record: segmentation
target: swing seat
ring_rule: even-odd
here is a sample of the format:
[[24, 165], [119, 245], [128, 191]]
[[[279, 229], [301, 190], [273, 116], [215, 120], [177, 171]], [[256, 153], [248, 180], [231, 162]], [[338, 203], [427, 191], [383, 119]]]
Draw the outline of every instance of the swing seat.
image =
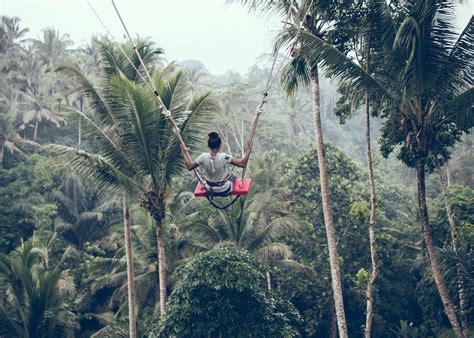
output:
[[[237, 178], [234, 182], [233, 187], [233, 189], [230, 195], [247, 195], [249, 192], [252, 182], [252, 180], [248, 178], [244, 179]], [[206, 197], [209, 195], [208, 192], [204, 186], [199, 182], [198, 182], [194, 192], [194, 196], [199, 197]], [[242, 181], [242, 185], [241, 187], [241, 183]]]

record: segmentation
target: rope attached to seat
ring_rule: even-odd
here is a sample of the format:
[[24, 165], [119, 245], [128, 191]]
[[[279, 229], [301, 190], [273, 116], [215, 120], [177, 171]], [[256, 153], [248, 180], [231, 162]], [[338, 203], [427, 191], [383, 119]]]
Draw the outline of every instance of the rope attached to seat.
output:
[[[263, 113], [264, 107], [267, 102], [268, 93], [272, 86], [277, 75], [281, 69], [284, 61], [283, 59], [278, 68], [277, 73], [273, 76], [278, 55], [280, 49], [283, 43], [282, 43], [281, 36], [279, 41], [277, 41], [277, 45], [275, 49], [274, 54], [272, 65], [266, 83], [265, 89], [263, 93], [260, 101], [255, 110], [249, 137], [248, 140], [253, 141], [255, 134], [258, 122], [260, 115]], [[287, 14], [281, 32], [285, 30], [291, 15], [292, 5], [290, 1], [288, 8]], [[242, 187], [246, 172], [248, 161], [244, 167], [243, 166], [240, 187]], [[247, 150], [251, 152], [251, 150]], [[249, 156], [250, 159], [250, 153]]]
[[[117, 45], [120, 50], [133, 67], [142, 80], [154, 95], [160, 108], [162, 109], [162, 113], [172, 125], [173, 131], [177, 137], [182, 147], [187, 150], [187, 148], [181, 134], [177, 123], [173, 118], [171, 113], [162, 100], [155, 86], [151, 76], [136, 46], [114, 1], [115, 0], [111, 0], [112, 4], [129, 40], [148, 79], [147, 81], [130, 59], [119, 43], [117, 43], [110, 32], [89, 1], [87, 0], [88, 3], [95, 15], [107, 32]], [[257, 106], [250, 133], [249, 140], [253, 140], [258, 122], [259, 117], [263, 111], [267, 101], [268, 93], [274, 82], [277, 75], [273, 76], [279, 51], [282, 45], [282, 41], [279, 41], [275, 50], [272, 65], [266, 83], [265, 89], [262, 95], [260, 102]], [[216, 204], [211, 196], [207, 196], [208, 201], [215, 207], [219, 209], [225, 209], [234, 204], [240, 196], [238, 194], [232, 201], [224, 206]], [[292, 4], [290, 3], [285, 21], [281, 31], [284, 31], [291, 15]], [[210, 193], [200, 175], [196, 169], [193, 170], [199, 181], [206, 189]], [[242, 187], [247, 167], [247, 164], [242, 171], [242, 177], [240, 185]], [[284, 60], [283, 60], [278, 68], [277, 73], [278, 74], [283, 64]]]
[[214, 201], [212, 191], [208, 190], [205, 181], [200, 174], [198, 170], [194, 170], [194, 172], [199, 182], [198, 184], [202, 184], [200, 185], [206, 190], [208, 194], [206, 198], [211, 205], [216, 208], [222, 210], [226, 209], [234, 204], [240, 196], [240, 195], [235, 196], [230, 202], [224, 205], [219, 204]]

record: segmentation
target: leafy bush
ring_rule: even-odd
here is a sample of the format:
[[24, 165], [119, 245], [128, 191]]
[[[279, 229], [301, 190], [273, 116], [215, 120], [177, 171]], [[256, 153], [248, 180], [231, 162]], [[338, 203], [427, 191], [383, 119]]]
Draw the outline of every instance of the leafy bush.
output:
[[151, 329], [149, 335], [153, 337], [265, 337], [293, 337], [299, 335], [298, 327], [300, 323], [300, 315], [293, 305], [266, 289], [265, 277], [266, 267], [247, 252], [230, 243], [223, 243], [218, 245], [213, 249], [197, 256], [189, 263], [177, 271], [178, 281], [169, 300], [167, 310], [159, 324]]

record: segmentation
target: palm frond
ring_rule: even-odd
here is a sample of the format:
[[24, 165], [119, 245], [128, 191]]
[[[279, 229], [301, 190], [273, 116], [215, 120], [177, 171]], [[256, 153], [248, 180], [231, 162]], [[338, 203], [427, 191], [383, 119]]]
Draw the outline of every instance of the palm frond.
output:
[[271, 17], [279, 16], [282, 17], [287, 13], [289, 6], [296, 7], [292, 12], [297, 11], [296, 2], [289, 0], [274, 1], [270, 0], [226, 0], [226, 3], [230, 4], [239, 3], [248, 8], [249, 12], [256, 12], [259, 14]]
[[392, 42], [394, 41], [396, 33], [396, 28], [394, 20], [392, 16], [392, 11], [387, 1], [383, 0], [371, 0], [371, 7], [373, 11], [371, 14], [371, 18], [374, 22], [373, 29], [374, 33], [382, 32], [382, 35], [379, 41], [382, 44], [377, 48], [380, 50], [392, 50]]
[[291, 96], [297, 92], [298, 88], [302, 85], [307, 86], [310, 82], [310, 71], [304, 59], [296, 55], [282, 70], [281, 77], [281, 81], [287, 93]]
[[166, 80], [166, 85], [160, 93], [160, 97], [161, 97], [164, 104], [171, 113], [172, 111], [174, 119], [180, 119], [175, 115], [185, 110], [185, 101], [187, 94], [189, 91], [189, 70], [180, 70], [176, 72], [169, 75]]
[[[399, 94], [395, 88], [389, 92], [384, 83], [380, 82], [385, 79], [376, 79], [359, 65], [327, 42], [320, 38], [312, 34], [305, 32], [300, 32], [299, 37], [302, 46], [300, 50], [301, 55], [305, 57], [312, 66], [320, 66], [327, 70], [328, 74], [335, 79], [351, 82], [350, 85], [356, 90], [367, 90], [369, 94], [379, 100], [384, 97], [394, 100], [398, 100]], [[295, 38], [298, 31], [294, 26], [289, 29]]]
[[122, 272], [111, 273], [101, 277], [95, 279], [91, 286], [91, 293], [94, 294], [100, 290], [107, 288], [113, 288], [121, 286], [126, 282], [127, 278], [126, 271], [120, 271]]
[[[458, 94], [463, 90], [467, 89], [473, 86], [474, 82], [474, 67], [472, 57], [474, 42], [474, 17], [471, 17], [469, 22], [459, 36], [456, 35], [456, 30], [450, 27], [449, 31], [453, 46], [449, 51], [450, 45], [443, 41], [440, 44], [444, 42], [443, 49], [446, 50], [446, 55], [442, 61], [437, 65], [439, 76], [436, 82], [441, 89], [438, 93], [438, 97], [452, 97]], [[454, 14], [450, 14], [451, 21], [455, 21]]]
[[472, 87], [463, 93], [457, 96], [437, 109], [434, 115], [435, 123], [439, 126], [444, 125], [448, 123], [454, 123], [461, 129], [467, 131], [474, 126], [474, 87]]
[[274, 242], [266, 245], [262, 247], [255, 251], [255, 254], [263, 260], [267, 262], [272, 261], [285, 260], [289, 260], [293, 255], [291, 248], [287, 245], [283, 243]]
[[293, 260], [285, 259], [284, 260], [274, 261], [271, 263], [279, 268], [281, 268], [288, 269], [292, 271], [299, 272], [303, 273], [309, 277], [313, 278], [317, 277], [316, 273], [313, 268], [307, 265]]
[[122, 76], [113, 78], [111, 82], [111, 87], [115, 95], [114, 114], [120, 127], [120, 138], [123, 149], [127, 154], [128, 158], [134, 163], [137, 173], [145, 176], [150, 175], [155, 186], [158, 181], [156, 174], [158, 170], [160, 158], [160, 149], [159, 138], [162, 131], [159, 127], [159, 109], [155, 103], [152, 95], [139, 86]]
[[95, 117], [100, 125], [105, 125], [114, 126], [114, 119], [108, 107], [106, 102], [99, 92], [95, 88], [91, 81], [87, 79], [84, 73], [76, 66], [60, 66], [55, 70], [63, 73], [73, 80], [75, 84], [83, 94], [87, 98], [90, 105], [94, 112]]
[[131, 177], [117, 168], [106, 159], [99, 155], [89, 153], [83, 150], [71, 147], [59, 145], [48, 145], [43, 148], [51, 153], [53, 157], [57, 159], [66, 165], [79, 176], [93, 183], [99, 190], [121, 192], [124, 190], [131, 191], [141, 190], [142, 186], [135, 181], [135, 177]]
[[112, 136], [107, 133], [90, 118], [84, 113], [74, 109], [71, 112], [80, 116], [83, 120], [83, 134], [84, 136], [94, 140], [94, 143], [100, 154], [106, 158], [115, 166], [125, 172], [126, 172], [129, 177], [134, 177], [136, 174], [132, 164], [124, 151], [125, 146], [118, 141], [113, 139], [113, 134]]

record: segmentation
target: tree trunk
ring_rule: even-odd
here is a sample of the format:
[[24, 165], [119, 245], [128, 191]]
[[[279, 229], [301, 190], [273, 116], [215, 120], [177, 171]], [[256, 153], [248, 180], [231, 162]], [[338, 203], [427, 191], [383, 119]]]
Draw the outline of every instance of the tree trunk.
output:
[[315, 66], [311, 68], [311, 83], [312, 103], [316, 140], [316, 145], [318, 161], [322, 202], [324, 219], [327, 237], [331, 274], [332, 284], [339, 335], [344, 338], [348, 337], [346, 323], [343, 300], [337, 251], [335, 231], [333, 223], [332, 211], [330, 205], [330, 197], [328, 180], [321, 123], [320, 109], [319, 86], [318, 68]]
[[130, 232], [130, 219], [128, 199], [125, 194], [123, 197], [123, 219], [124, 225], [125, 243], [127, 274], [128, 303], [129, 323], [129, 332], [130, 338], [136, 338], [136, 325], [135, 302], [134, 275], [134, 271], [132, 249], [131, 239]]
[[267, 282], [267, 287], [268, 291], [271, 291], [272, 288], [271, 275], [269, 271], [266, 272]]
[[39, 122], [37, 119], [36, 122], [34, 130], [33, 141], [36, 141], [38, 126]]
[[81, 145], [81, 117], [79, 117], [78, 128], [78, 145]]
[[[440, 165], [435, 158], [436, 169], [443, 191], [446, 212], [451, 235], [453, 251], [456, 255], [458, 251], [457, 244], [457, 231], [455, 225], [454, 218], [454, 214], [452, 210], [450, 201], [449, 196], [448, 186], [444, 177]], [[461, 271], [461, 267], [457, 263], [458, 279], [458, 289], [459, 301], [460, 315], [461, 325], [463, 333], [467, 338], [468, 335], [468, 320], [467, 311], [468, 307], [462, 275]]]
[[429, 224], [428, 212], [426, 203], [425, 186], [425, 163], [421, 160], [417, 160], [417, 169], [418, 201], [421, 225], [432, 273], [436, 285], [445, 310], [445, 312], [457, 338], [465, 338], [457, 317], [455, 309], [448, 293], [446, 287], [438, 261]]
[[148, 191], [146, 200], [142, 201], [141, 206], [148, 210], [148, 211], [155, 221], [156, 227], [155, 231], [156, 231], [157, 256], [158, 270], [159, 297], [160, 313], [162, 315], [164, 314], [167, 300], [167, 284], [166, 279], [167, 275], [166, 266], [165, 247], [164, 247], [162, 223], [165, 216], [165, 212], [164, 193], [156, 186], [153, 191]]
[[371, 150], [370, 119], [369, 100], [367, 92], [365, 96], [366, 138], [366, 152], [368, 164], [368, 169], [370, 188], [370, 207], [371, 205], [369, 223], [369, 237], [372, 269], [370, 279], [368, 283], [366, 293], [367, 297], [366, 314], [366, 320], [364, 336], [370, 338], [372, 325], [374, 299], [373, 294], [378, 271], [378, 265], [377, 252], [375, 228], [376, 218], [376, 191], [373, 170], [373, 166]]
[[[81, 143], [81, 123], [82, 119], [80, 115], [79, 117], [78, 128], [78, 145], [82, 144]], [[80, 112], [84, 111], [83, 110], [83, 96], [81, 96], [80, 99]]]
[[446, 164], [447, 184], [448, 188], [451, 184], [451, 178], [450, 169], [449, 160]]
[[332, 338], [337, 338], [337, 320], [336, 315], [334, 302], [334, 298], [332, 298], [331, 301], [331, 308], [330, 306], [331, 312], [331, 320], [329, 337]]
[[164, 244], [163, 240], [162, 225], [161, 219], [156, 221], [156, 231], [157, 241], [158, 263], [159, 282], [160, 300], [160, 310], [162, 316], [165, 311], [166, 303], [167, 299], [166, 276], [166, 262]]

